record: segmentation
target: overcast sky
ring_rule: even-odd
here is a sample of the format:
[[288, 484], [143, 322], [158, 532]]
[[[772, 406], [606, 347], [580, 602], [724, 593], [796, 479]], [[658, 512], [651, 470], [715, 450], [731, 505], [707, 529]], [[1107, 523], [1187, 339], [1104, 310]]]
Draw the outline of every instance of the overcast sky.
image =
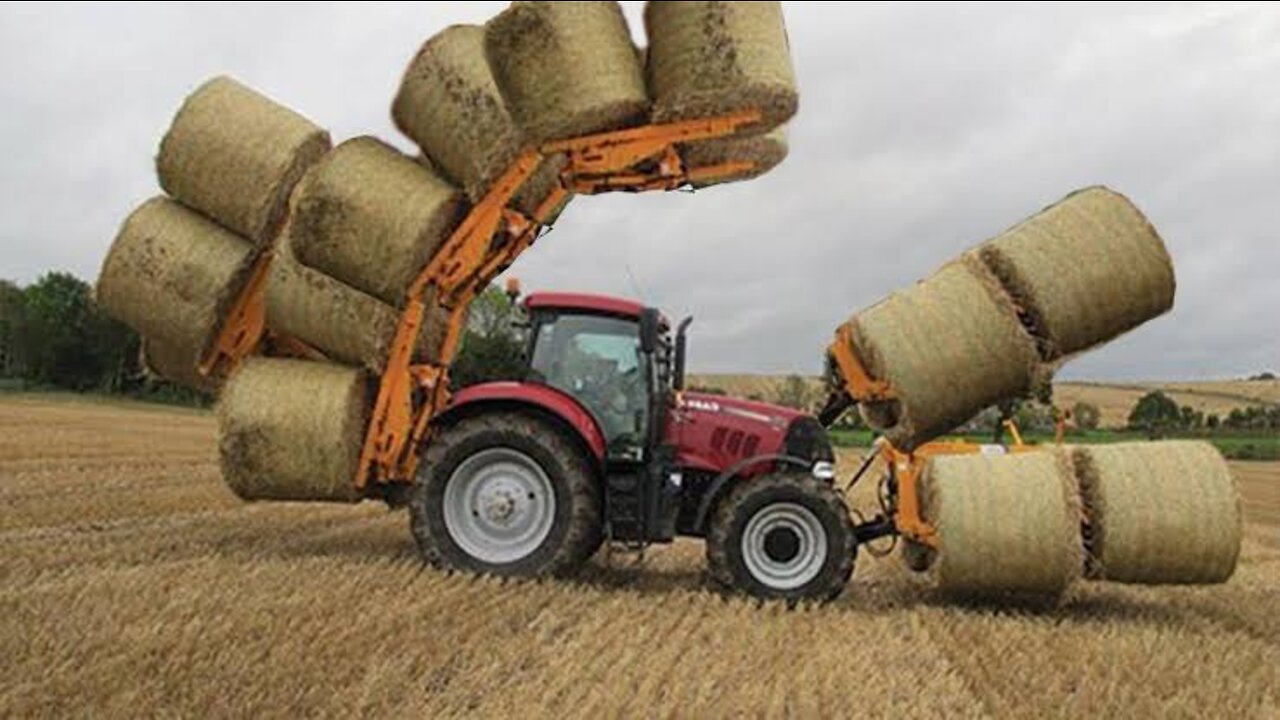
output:
[[[1129, 195], [1159, 228], [1174, 258], [1179, 288], [1173, 312], [1068, 365], [1063, 377], [1109, 379], [1227, 377], [1280, 367], [1280, 10], [1267, 4], [897, 5], [796, 2], [784, 4], [801, 95], [787, 162], [762, 179], [699, 192], [578, 198], [549, 235], [512, 267], [527, 289], [583, 290], [637, 296], [675, 316], [694, 314], [691, 363], [700, 372], [817, 372], [831, 332], [845, 317], [1079, 187], [1102, 183]], [[389, 106], [404, 66], [424, 39], [451, 23], [485, 21], [505, 3], [153, 3], [0, 5], [0, 276], [25, 283], [54, 268], [93, 280], [119, 224], [132, 207], [158, 192], [152, 161], [159, 139], [185, 94], [211, 75], [226, 72], [331, 129], [336, 140], [372, 133], [411, 149], [390, 123]], [[624, 3], [637, 40], [642, 42], [641, 3]]]

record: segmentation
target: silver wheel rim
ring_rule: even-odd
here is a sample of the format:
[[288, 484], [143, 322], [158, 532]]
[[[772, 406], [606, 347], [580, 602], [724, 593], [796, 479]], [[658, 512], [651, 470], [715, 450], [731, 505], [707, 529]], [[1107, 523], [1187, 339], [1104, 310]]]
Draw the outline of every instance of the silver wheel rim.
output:
[[[828, 549], [825, 530], [816, 515], [804, 506], [794, 503], [775, 503], [763, 507], [748, 521], [742, 537], [742, 555], [747, 569], [757, 581], [770, 588], [780, 590], [792, 590], [803, 586], [817, 577], [826, 561]], [[778, 551], [781, 544], [783, 552]]]
[[512, 448], [490, 448], [474, 454], [458, 465], [447, 482], [444, 495], [444, 521], [449, 536], [465, 553], [483, 562], [496, 565], [516, 562], [528, 556], [540, 547], [550, 533], [555, 518], [555, 500], [553, 487], [545, 472], [532, 458]]

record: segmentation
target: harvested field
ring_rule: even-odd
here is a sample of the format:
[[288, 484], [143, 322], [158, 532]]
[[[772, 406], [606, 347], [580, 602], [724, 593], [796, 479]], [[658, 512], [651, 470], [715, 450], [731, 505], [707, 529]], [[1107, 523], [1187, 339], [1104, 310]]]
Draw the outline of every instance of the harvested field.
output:
[[[1245, 543], [1238, 572], [1227, 585], [1179, 589], [1084, 583], [1056, 609], [956, 604], [930, 594], [891, 560], [862, 555], [847, 594], [831, 605], [788, 611], [777, 605], [725, 599], [706, 590], [701, 543], [686, 541], [652, 551], [639, 569], [611, 568], [599, 557], [578, 582], [499, 582], [423, 569], [416, 558], [405, 515], [376, 505], [244, 504], [218, 478], [213, 416], [207, 413], [53, 397], [0, 396], [0, 658], [0, 716], [36, 716], [477, 715], [747, 715], [953, 717], [1022, 716], [1276, 717], [1280, 690], [1280, 464], [1232, 463], [1245, 500]], [[868, 511], [873, 503], [870, 485], [859, 488], [854, 505]]]

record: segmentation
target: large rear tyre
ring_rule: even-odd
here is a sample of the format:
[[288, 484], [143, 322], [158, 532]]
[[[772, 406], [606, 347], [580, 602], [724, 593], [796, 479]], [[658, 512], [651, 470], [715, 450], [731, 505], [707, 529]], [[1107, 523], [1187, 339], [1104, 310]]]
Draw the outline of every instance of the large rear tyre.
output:
[[438, 432], [426, 449], [409, 503], [412, 530], [422, 557], [431, 565], [497, 575], [530, 577], [571, 575], [601, 546], [602, 534], [600, 493], [596, 476], [583, 452], [558, 427], [533, 415], [514, 412], [493, 412], [465, 419]]
[[769, 599], [826, 601], [839, 596], [851, 577], [856, 553], [856, 539], [846, 503], [830, 484], [806, 474], [777, 472], [743, 481], [717, 505], [707, 536], [707, 552], [710, 574], [716, 582], [727, 589]]

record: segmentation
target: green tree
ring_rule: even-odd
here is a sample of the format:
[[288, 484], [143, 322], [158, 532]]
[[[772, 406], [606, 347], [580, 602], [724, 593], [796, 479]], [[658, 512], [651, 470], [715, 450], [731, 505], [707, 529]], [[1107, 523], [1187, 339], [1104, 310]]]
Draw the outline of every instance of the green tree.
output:
[[1083, 401], [1076, 402], [1072, 409], [1072, 416], [1077, 427], [1083, 430], [1094, 430], [1098, 428], [1100, 421], [1100, 411], [1096, 404]]
[[116, 392], [124, 388], [137, 352], [136, 335], [100, 310], [94, 302], [89, 284], [68, 273], [52, 272], [44, 275], [36, 282], [23, 290], [24, 311], [21, 354], [25, 368], [25, 376], [34, 381], [79, 391], [96, 388]]
[[1217, 430], [1221, 423], [1219, 415], [1215, 413], [1207, 415], [1206, 425], [1209, 430]]
[[525, 366], [523, 337], [519, 326], [524, 319], [522, 309], [498, 288], [490, 286], [471, 303], [467, 327], [464, 331], [459, 350], [450, 372], [452, 386], [457, 389], [485, 382], [520, 379]]
[[812, 400], [812, 395], [808, 384], [801, 376], [792, 374], [786, 377], [782, 383], [775, 391], [773, 400], [776, 404], [800, 410], [808, 410]]
[[1181, 411], [1178, 404], [1161, 391], [1156, 390], [1146, 394], [1136, 403], [1129, 416], [1128, 423], [1131, 428], [1144, 430], [1152, 437], [1157, 437], [1162, 435], [1170, 429], [1178, 427], [1182, 419]]
[[14, 283], [6, 280], [0, 280], [0, 377], [20, 377], [24, 375], [25, 337], [25, 298], [22, 289]]

